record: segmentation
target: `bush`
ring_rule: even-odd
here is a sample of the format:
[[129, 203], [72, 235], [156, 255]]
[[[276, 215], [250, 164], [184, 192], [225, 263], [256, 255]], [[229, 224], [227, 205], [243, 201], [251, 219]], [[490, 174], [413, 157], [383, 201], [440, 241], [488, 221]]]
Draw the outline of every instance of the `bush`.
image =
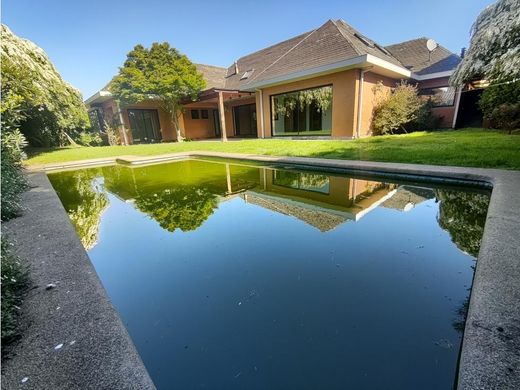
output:
[[9, 244], [3, 236], [1, 243], [1, 256], [2, 260], [1, 275], [1, 336], [2, 348], [16, 337], [17, 333], [17, 318], [19, 306], [21, 303], [24, 290], [28, 283], [28, 270], [21, 264], [20, 260], [9, 251]]
[[518, 108], [520, 104], [520, 80], [512, 82], [496, 85], [492, 85], [485, 89], [482, 94], [479, 103], [482, 112], [485, 119], [489, 120], [491, 127], [503, 129], [510, 131], [520, 126], [518, 122], [520, 113]]
[[377, 104], [374, 109], [372, 126], [374, 133], [380, 135], [389, 133], [393, 134], [397, 130], [402, 130], [406, 132], [405, 125], [418, 118], [419, 111], [423, 105], [419, 97], [415, 86], [402, 82], [385, 98]]
[[513, 130], [520, 128], [520, 102], [516, 103], [505, 103], [498, 106], [494, 108], [488, 118], [493, 127], [509, 131], [509, 134], [511, 134]]
[[101, 137], [98, 133], [85, 132], [81, 132], [77, 140], [81, 145], [88, 146], [99, 146], [103, 145], [103, 141]]
[[27, 183], [22, 172], [21, 161], [24, 156], [23, 148], [26, 144], [25, 139], [19, 131], [16, 130], [2, 135], [1, 148], [1, 220], [4, 221], [16, 216], [21, 212], [20, 198], [20, 194], [27, 189]]
[[417, 118], [409, 123], [405, 125], [406, 131], [416, 131], [431, 130], [440, 128], [443, 118], [442, 116], [434, 115], [433, 112], [433, 107], [434, 105], [431, 99], [428, 99], [420, 108], [417, 113]]

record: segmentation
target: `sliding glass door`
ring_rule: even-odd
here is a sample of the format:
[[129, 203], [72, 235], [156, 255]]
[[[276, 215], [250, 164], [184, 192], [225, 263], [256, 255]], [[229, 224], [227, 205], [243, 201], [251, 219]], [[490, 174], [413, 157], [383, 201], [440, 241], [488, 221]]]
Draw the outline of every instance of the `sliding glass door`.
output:
[[297, 136], [330, 135], [332, 128], [332, 86], [320, 87], [290, 92], [271, 96], [271, 111], [273, 136]]
[[158, 114], [158, 110], [144, 109], [129, 109], [128, 114], [134, 143], [148, 143], [157, 142], [162, 139]]

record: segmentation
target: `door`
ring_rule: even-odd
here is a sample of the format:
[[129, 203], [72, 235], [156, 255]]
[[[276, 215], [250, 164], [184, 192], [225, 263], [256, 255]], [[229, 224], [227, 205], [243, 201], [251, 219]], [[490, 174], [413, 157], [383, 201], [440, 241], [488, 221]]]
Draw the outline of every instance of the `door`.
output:
[[246, 105], [237, 106], [233, 107], [233, 119], [235, 131], [235, 136], [252, 137], [258, 136], [257, 135], [256, 108], [256, 104], [250, 104]]
[[162, 138], [159, 119], [157, 110], [143, 109], [129, 109], [128, 113], [133, 140], [134, 143], [151, 143], [161, 141]]

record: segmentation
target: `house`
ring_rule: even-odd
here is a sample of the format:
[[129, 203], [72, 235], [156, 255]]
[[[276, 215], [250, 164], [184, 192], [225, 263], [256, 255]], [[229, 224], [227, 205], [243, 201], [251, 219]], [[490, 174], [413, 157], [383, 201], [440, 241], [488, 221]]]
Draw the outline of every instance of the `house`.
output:
[[[342, 20], [329, 20], [320, 27], [238, 59], [227, 69], [201, 64], [196, 65], [207, 82], [207, 89], [199, 94], [197, 101], [186, 104], [180, 122], [184, 137], [195, 139], [246, 137], [270, 138], [275, 137], [321, 137], [347, 139], [371, 136], [372, 111], [380, 94], [388, 93], [401, 79], [418, 84], [421, 95], [432, 98], [435, 106], [433, 112], [441, 118], [443, 127], [452, 127], [455, 121], [459, 93], [447, 83], [461, 58], [425, 37], [384, 47], [363, 35]], [[174, 141], [176, 136], [167, 114], [152, 99], [133, 106], [119, 107], [108, 90], [103, 89], [86, 100], [93, 121], [101, 127], [107, 124], [119, 128], [124, 143]]]

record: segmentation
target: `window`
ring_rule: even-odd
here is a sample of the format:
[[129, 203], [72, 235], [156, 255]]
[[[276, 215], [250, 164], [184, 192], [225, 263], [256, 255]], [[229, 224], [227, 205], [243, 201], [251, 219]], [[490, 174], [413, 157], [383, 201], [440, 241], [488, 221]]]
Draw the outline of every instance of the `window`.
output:
[[240, 80], [242, 80], [246, 79], [250, 77], [254, 71], [254, 69], [246, 71], [241, 77]]
[[435, 107], [451, 106], [454, 104], [455, 92], [455, 88], [453, 87], [446, 86], [444, 87], [430, 88], [420, 89], [419, 94], [424, 100], [431, 99], [434, 108]]
[[275, 170], [274, 173], [273, 184], [279, 186], [327, 194], [329, 193], [329, 177], [324, 175], [290, 171]]
[[313, 88], [276, 95], [271, 95], [271, 113], [273, 136], [299, 136], [330, 135], [332, 128], [332, 86], [325, 86], [323, 87]]
[[143, 143], [156, 142], [161, 140], [161, 132], [159, 118], [157, 110], [143, 109], [128, 109], [128, 115], [134, 143]]
[[206, 109], [202, 109], [200, 113], [201, 113], [201, 118], [204, 119], [208, 119], [209, 117], [208, 110]]
[[199, 119], [199, 111], [197, 110], [192, 109], [191, 112], [191, 119]]

